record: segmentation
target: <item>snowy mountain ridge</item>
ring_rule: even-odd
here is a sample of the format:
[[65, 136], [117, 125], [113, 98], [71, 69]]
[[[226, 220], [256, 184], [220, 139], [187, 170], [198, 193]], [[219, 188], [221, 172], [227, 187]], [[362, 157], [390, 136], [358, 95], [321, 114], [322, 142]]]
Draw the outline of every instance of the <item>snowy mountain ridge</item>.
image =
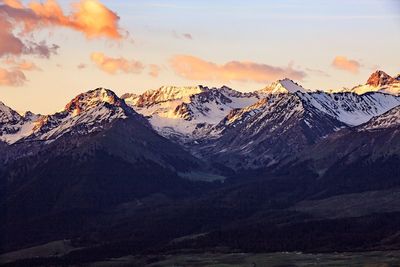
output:
[[[283, 121], [275, 121], [282, 124], [292, 116], [294, 111], [324, 114], [330, 118], [338, 121], [335, 127], [351, 127], [363, 124], [375, 117], [379, 116], [400, 105], [400, 95], [385, 93], [381, 90], [374, 90], [361, 94], [346, 91], [335, 93], [329, 93], [321, 91], [310, 91], [289, 79], [282, 79], [261, 90], [247, 93], [234, 90], [226, 86], [219, 88], [200, 86], [187, 87], [165, 86], [155, 90], [150, 90], [140, 95], [126, 94], [120, 98], [111, 90], [100, 88], [80, 94], [70, 101], [61, 112], [50, 115], [38, 115], [28, 112], [23, 116], [0, 102], [0, 140], [9, 144], [21, 141], [45, 141], [54, 140], [65, 134], [87, 134], [95, 131], [99, 131], [108, 124], [117, 119], [123, 119], [134, 117], [150, 123], [157, 132], [165, 137], [173, 139], [183, 143], [191, 142], [202, 139], [216, 139], [223, 135], [226, 129], [249, 123], [248, 128], [256, 129], [255, 123], [264, 123], [261, 119], [253, 120], [254, 116], [260, 118], [273, 116], [277, 112], [283, 112]], [[383, 72], [379, 71], [372, 74], [365, 86], [371, 87], [380, 86], [394, 88], [400, 84], [399, 77], [393, 78]], [[305, 119], [304, 123], [310, 128], [314, 127], [310, 120]], [[290, 101], [298, 103], [290, 109], [292, 105]]]
[[373, 130], [389, 128], [393, 128], [400, 127], [400, 106], [398, 106], [381, 115], [373, 118], [369, 121], [360, 127], [359, 130]]
[[0, 134], [0, 140], [12, 144], [22, 140], [31, 141], [50, 141], [58, 138], [65, 134], [75, 132], [81, 134], [87, 134], [99, 130], [106, 124], [118, 119], [125, 119], [129, 116], [135, 116], [135, 112], [124, 103], [115, 93], [110, 90], [102, 88], [98, 88], [79, 95], [69, 102], [66, 106], [63, 111], [50, 115], [36, 115], [28, 112], [25, 116], [18, 116], [6, 109], [5, 113], [1, 112], [0, 116], [4, 116], [4, 114], [13, 114], [13, 123], [3, 124]]
[[122, 96], [128, 104], [137, 112], [145, 116], [157, 131], [162, 135], [168, 137], [177, 135], [181, 138], [187, 138], [200, 137], [207, 132], [207, 130], [218, 123], [233, 109], [242, 108], [251, 105], [260, 99], [257, 93], [243, 93], [229, 88], [225, 86], [220, 88], [210, 88], [201, 86], [195, 87], [184, 87], [180, 89], [177, 87], [162, 87], [157, 90], [146, 91], [143, 95], [132, 98], [127, 95]]
[[[168, 138], [173, 138], [183, 142], [206, 138], [217, 138], [224, 131], [223, 126], [234, 125], [236, 120], [241, 123], [246, 119], [261, 111], [260, 106], [264, 106], [266, 97], [270, 101], [294, 95], [300, 101], [307, 104], [308, 108], [312, 107], [321, 111], [350, 127], [362, 124], [374, 117], [382, 114], [400, 104], [400, 97], [396, 94], [388, 94], [381, 90], [374, 90], [361, 94], [344, 90], [343, 92], [331, 93], [320, 91], [312, 91], [305, 89], [300, 85], [289, 79], [284, 79], [273, 83], [263, 89], [249, 93], [243, 93], [229, 88], [225, 86], [220, 88], [210, 88], [202, 86], [192, 87], [161, 87], [160, 89], [147, 91], [141, 95], [125, 95], [125, 101], [136, 111], [146, 117], [155, 129], [162, 135]], [[372, 74], [366, 86], [378, 85], [397, 84], [397, 80], [379, 71]]]

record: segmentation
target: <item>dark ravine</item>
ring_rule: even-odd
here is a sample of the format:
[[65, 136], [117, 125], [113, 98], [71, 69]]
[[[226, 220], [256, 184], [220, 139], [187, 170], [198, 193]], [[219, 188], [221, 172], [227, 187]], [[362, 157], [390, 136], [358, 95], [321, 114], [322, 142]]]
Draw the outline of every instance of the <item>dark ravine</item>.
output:
[[[350, 92], [335, 93], [307, 92], [289, 80], [283, 80], [271, 88], [246, 94], [224, 87], [220, 89], [201, 87], [189, 88], [197, 92], [173, 111], [177, 119], [192, 123], [213, 114], [224, 115], [219, 122], [198, 123], [195, 135], [167, 132], [153, 124], [156, 114], [145, 116], [139, 113], [171, 101], [161, 90], [148, 92], [141, 96], [125, 95], [126, 101], [109, 90], [100, 88], [81, 94], [68, 103], [62, 112], [45, 116], [28, 113], [23, 116], [2, 104], [0, 111], [0, 160], [0, 253], [15, 251], [67, 239], [73, 248], [55, 258], [51, 256], [12, 263], [8, 266], [46, 266], [54, 263], [68, 265], [124, 256], [169, 253], [191, 249], [196, 251], [251, 252], [297, 251], [314, 252], [385, 250], [400, 250], [400, 218], [398, 205], [400, 188], [400, 97], [375, 91], [361, 95]], [[378, 72], [370, 77], [369, 85], [386, 86], [397, 82]], [[364, 203], [360, 200], [364, 195], [374, 198], [381, 203], [391, 203], [392, 207], [386, 207], [380, 211], [371, 200]], [[360, 212], [349, 212], [349, 199], [357, 202]], [[175, 88], [167, 88], [174, 96], [186, 93]], [[220, 113], [213, 113], [211, 106], [217, 106]], [[353, 125], [347, 121], [350, 115], [355, 118]], [[320, 207], [331, 212], [328, 217]], [[292, 92], [294, 87], [302, 90]]]

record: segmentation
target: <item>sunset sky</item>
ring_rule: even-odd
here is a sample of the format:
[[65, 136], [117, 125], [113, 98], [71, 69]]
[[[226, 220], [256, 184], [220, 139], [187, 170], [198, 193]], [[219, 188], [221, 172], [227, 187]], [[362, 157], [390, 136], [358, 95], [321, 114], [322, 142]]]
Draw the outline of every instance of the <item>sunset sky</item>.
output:
[[45, 114], [61, 110], [70, 99], [79, 93], [98, 87], [110, 88], [118, 94], [139, 93], [165, 85], [193, 85], [202, 84], [212, 86], [227, 85], [235, 89], [245, 91], [260, 89], [278, 79], [289, 77], [310, 89], [329, 89], [354, 86], [365, 82], [371, 72], [381, 69], [392, 75], [400, 73], [400, 1], [394, 0], [280, 1], [221, 1], [113, 0], [62, 0], [34, 1], [0, 0], [0, 101], [19, 111], [29, 110]]

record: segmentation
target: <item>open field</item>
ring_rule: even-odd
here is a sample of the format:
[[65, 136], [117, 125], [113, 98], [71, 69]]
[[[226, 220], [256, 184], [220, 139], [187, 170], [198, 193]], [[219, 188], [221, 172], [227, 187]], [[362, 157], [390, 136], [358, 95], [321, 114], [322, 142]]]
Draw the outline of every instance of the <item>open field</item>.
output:
[[209, 253], [199, 254], [173, 255], [138, 257], [127, 257], [116, 259], [111, 261], [94, 263], [91, 267], [117, 266], [119, 267], [126, 266], [171, 267], [173, 266], [180, 267], [258, 267], [262, 266], [281, 267], [294, 267], [317, 266], [336, 267], [341, 266], [376, 267], [391, 267], [400, 266], [400, 251], [391, 251], [389, 252], [344, 253], [314, 254], [290, 253], [247, 254], [246, 253], [228, 254], [213, 254]]

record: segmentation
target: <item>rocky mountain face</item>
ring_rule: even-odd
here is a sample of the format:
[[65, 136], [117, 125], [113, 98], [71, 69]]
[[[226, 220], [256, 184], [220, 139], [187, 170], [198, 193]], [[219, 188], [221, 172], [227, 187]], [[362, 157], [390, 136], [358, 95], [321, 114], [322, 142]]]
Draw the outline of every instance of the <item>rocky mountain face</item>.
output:
[[381, 86], [385, 86], [390, 85], [397, 82], [395, 78], [393, 78], [389, 75], [386, 73], [382, 71], [376, 71], [370, 76], [367, 82], [367, 85], [378, 87]]
[[372, 130], [396, 128], [400, 127], [400, 106], [396, 106], [396, 107], [381, 115], [373, 118], [365, 124], [360, 127], [361, 130]]
[[209, 141], [205, 140], [194, 149], [204, 157], [208, 157], [221, 162], [223, 164], [235, 168], [254, 168], [267, 167], [274, 164], [315, 143], [324, 137], [347, 125], [317, 109], [302, 99], [300, 92], [293, 94], [276, 94], [267, 96], [255, 104], [247, 108], [233, 111], [227, 118], [215, 127], [220, 137]]
[[[400, 105], [381, 115], [374, 117], [368, 122], [356, 127], [346, 129], [335, 133], [299, 154], [294, 164], [301, 168], [308, 169], [319, 177], [318, 182], [316, 185], [318, 194], [334, 194], [350, 192], [359, 192], [378, 189], [381, 190], [390, 188], [400, 186], [400, 182], [398, 179], [400, 172], [400, 130], [399, 117]], [[290, 169], [291, 167], [286, 166], [282, 168]]]

